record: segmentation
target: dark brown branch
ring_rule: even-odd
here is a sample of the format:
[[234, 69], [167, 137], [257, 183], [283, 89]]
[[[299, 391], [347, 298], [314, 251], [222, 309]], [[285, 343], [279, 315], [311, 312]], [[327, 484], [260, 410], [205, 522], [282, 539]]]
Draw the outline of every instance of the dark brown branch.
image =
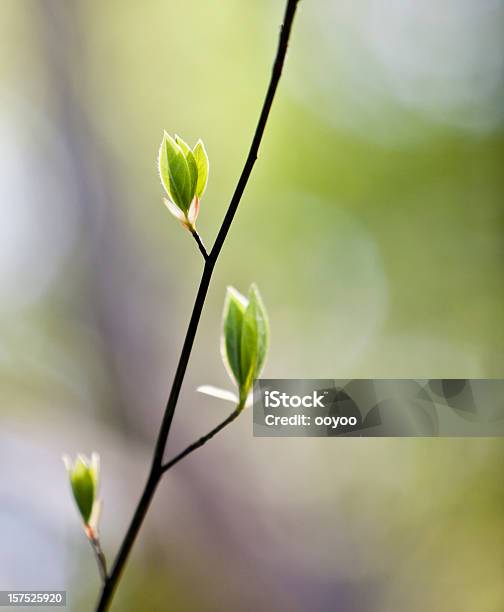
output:
[[283, 23], [280, 34], [278, 48], [273, 67], [270, 81], [253, 139], [244, 167], [212, 249], [205, 260], [205, 264], [173, 382], [156, 443], [149, 475], [142, 494], [109, 576], [104, 584], [96, 610], [102, 612], [108, 609], [123, 570], [160, 480], [168, 464], [163, 467], [163, 457], [175, 411], [191, 352], [214, 267], [222, 248], [256, 160], [261, 141], [281, 75], [287, 51], [294, 15], [299, 0], [287, 0]]

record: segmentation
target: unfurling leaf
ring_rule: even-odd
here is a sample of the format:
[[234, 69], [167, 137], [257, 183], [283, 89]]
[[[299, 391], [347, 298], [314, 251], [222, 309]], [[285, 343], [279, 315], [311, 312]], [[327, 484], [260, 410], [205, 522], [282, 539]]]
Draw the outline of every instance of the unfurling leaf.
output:
[[165, 132], [163, 138], [160, 148], [159, 155], [159, 171], [162, 183], [171, 200], [183, 211], [187, 211], [191, 202], [191, 179], [188, 164], [185, 156], [181, 148], [171, 136]]
[[224, 309], [223, 324], [223, 331], [221, 343], [221, 351], [224, 363], [230, 376], [237, 383], [241, 402], [245, 401], [255, 378], [259, 376], [265, 361], [269, 338], [269, 329], [266, 311], [256, 285], [251, 285], [247, 299], [232, 288], [228, 288]]
[[252, 385], [254, 378], [257, 378], [262, 370], [266, 355], [268, 343], [269, 330], [266, 312], [256, 285], [254, 284], [250, 287], [248, 296], [249, 300], [243, 319], [241, 345], [241, 366], [242, 376], [244, 377], [243, 384], [248, 391]]
[[190, 231], [194, 231], [196, 219], [199, 213], [201, 196], [203, 195], [208, 180], [208, 158], [203, 144], [200, 139], [192, 151], [186, 142], [179, 136], [172, 137], [164, 131], [158, 158], [158, 168], [162, 184], [168, 196], [165, 203], [172, 214]]
[[247, 304], [246, 299], [237, 291], [233, 287], [228, 287], [224, 305], [223, 324], [223, 332], [221, 342], [221, 351], [224, 363], [230, 376], [236, 383], [239, 388], [242, 380], [240, 359], [241, 351], [241, 337], [243, 317]]
[[190, 181], [189, 186], [189, 202], [192, 202], [196, 193], [196, 187], [198, 179], [198, 168], [197, 163], [195, 157], [193, 153], [189, 147], [179, 136], [175, 136], [175, 140], [181, 149], [185, 157], [187, 164], [189, 172]]
[[196, 194], [200, 199], [205, 191], [208, 179], [209, 169], [209, 160], [203, 143], [200, 139], [194, 148], [194, 154], [198, 170], [198, 177], [196, 190]]
[[97, 499], [99, 480], [99, 457], [97, 453], [93, 453], [90, 460], [79, 454], [74, 463], [71, 460], [68, 456], [64, 456], [63, 460], [68, 471], [71, 488], [77, 506], [86, 527], [93, 522], [94, 514], [96, 522], [99, 509], [99, 500]]

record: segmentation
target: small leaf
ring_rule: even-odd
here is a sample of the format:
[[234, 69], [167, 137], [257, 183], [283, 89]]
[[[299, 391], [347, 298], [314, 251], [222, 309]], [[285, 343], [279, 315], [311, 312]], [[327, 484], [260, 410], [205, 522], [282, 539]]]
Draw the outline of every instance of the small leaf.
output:
[[200, 205], [198, 196], [196, 195], [193, 200], [191, 204], [187, 215], [187, 219], [190, 225], [189, 228], [190, 230], [192, 225], [193, 229], [198, 216], [199, 215]]
[[94, 503], [90, 518], [88, 524], [95, 536], [98, 536], [98, 527], [101, 515], [102, 507], [102, 503], [100, 499], [96, 499]]
[[240, 387], [240, 396], [243, 396], [249, 390], [253, 376], [257, 359], [257, 335], [255, 318], [250, 309], [247, 309], [243, 321], [241, 348], [241, 360], [240, 364], [242, 375], [242, 379]]
[[170, 135], [165, 132], [163, 138], [160, 148], [158, 161], [160, 177], [164, 187], [173, 202], [186, 213], [192, 200], [191, 193], [191, 176], [186, 158], [181, 148]]
[[203, 142], [199, 139], [193, 150], [194, 156], [197, 164], [198, 174], [198, 178], [196, 188], [196, 195], [201, 198], [206, 188], [209, 171], [209, 160]]
[[258, 357], [257, 344], [257, 323], [255, 313], [255, 304], [249, 303], [243, 318], [241, 349], [241, 361], [242, 383], [240, 390], [241, 394], [245, 394], [250, 388], [253, 378]]
[[246, 397], [250, 390], [254, 379], [258, 377], [264, 363], [268, 344], [268, 323], [266, 313], [260, 295], [256, 286], [252, 285], [249, 291], [249, 302], [243, 317], [241, 340], [241, 364], [242, 384], [240, 388], [240, 393], [241, 397]]
[[196, 160], [194, 155], [192, 151], [184, 140], [178, 136], [175, 136], [175, 140], [183, 152], [185, 156], [189, 171], [190, 177], [190, 188], [189, 192], [190, 196], [190, 202], [192, 202], [196, 193], [196, 187], [198, 179], [198, 168]]
[[190, 148], [187, 144], [180, 136], [176, 135], [174, 139], [176, 143], [180, 148], [183, 152], [186, 157], [187, 153], [190, 149]]
[[254, 379], [259, 376], [264, 364], [268, 347], [269, 337], [269, 327], [266, 311], [257, 287], [253, 285], [249, 288], [248, 300], [232, 288], [228, 288], [224, 310], [224, 327], [221, 342], [221, 351], [224, 363], [230, 376], [238, 385], [240, 402], [244, 403], [250, 391]]
[[90, 473], [93, 479], [94, 484], [95, 488], [95, 494], [98, 490], [99, 481], [100, 459], [98, 453], [94, 452], [91, 455], [91, 459], [89, 467]]
[[254, 375], [254, 378], [258, 378], [262, 371], [264, 365], [269, 344], [269, 323], [267, 313], [259, 291], [255, 283], [251, 285], [249, 292], [249, 308], [253, 305], [254, 314], [256, 319], [257, 341], [257, 358]]
[[240, 389], [242, 382], [241, 367], [240, 363], [241, 359], [241, 340], [243, 317], [247, 303], [245, 298], [234, 289], [232, 287], [228, 287], [225, 301], [223, 319], [223, 331], [221, 343], [221, 352], [224, 363], [232, 380], [234, 380]]
[[198, 169], [196, 160], [193, 152], [189, 150], [186, 156], [186, 161], [188, 166], [190, 177], [190, 203], [192, 203], [195, 197], [198, 197], [196, 193], [197, 188], [198, 176]]
[[238, 398], [235, 393], [231, 391], [223, 389], [210, 385], [202, 385], [197, 388], [197, 391], [212, 397], [233, 403], [235, 404], [238, 403]]
[[174, 216], [180, 221], [181, 221], [183, 224], [185, 220], [185, 216], [183, 211], [175, 204], [169, 199], [164, 197], [163, 201], [165, 205], [173, 216]]
[[74, 498], [85, 525], [89, 524], [96, 498], [98, 488], [99, 470], [99, 458], [97, 454], [93, 453], [90, 463], [83, 455], [78, 455], [76, 460], [73, 465], [68, 457], [64, 457], [64, 461], [67, 469]]

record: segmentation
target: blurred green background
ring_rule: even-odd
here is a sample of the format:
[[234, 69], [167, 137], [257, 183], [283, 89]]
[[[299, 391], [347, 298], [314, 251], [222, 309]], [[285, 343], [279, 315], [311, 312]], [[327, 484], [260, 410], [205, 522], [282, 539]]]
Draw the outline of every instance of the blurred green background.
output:
[[[242, 168], [269, 78], [284, 3], [280, 0], [160, 1], [2, 0], [0, 27], [0, 184], [3, 218], [0, 228], [0, 459], [0, 589], [67, 589], [70, 610], [90, 610], [100, 586], [92, 554], [80, 528], [61, 460], [62, 453], [99, 451], [102, 458], [102, 540], [110, 559], [115, 552], [141, 490], [201, 272], [201, 259], [194, 243], [164, 208], [155, 162], [163, 129], [206, 144], [212, 168], [197, 227], [211, 245]], [[286, 66], [255, 169], [216, 269], [177, 412], [168, 453], [173, 454], [224, 417], [230, 407], [194, 392], [201, 383], [230, 387], [219, 354], [220, 316], [227, 284], [244, 292], [252, 280], [258, 283], [271, 316], [272, 343], [265, 376], [278, 378], [415, 377], [502, 377], [504, 369], [503, 197], [504, 193], [504, 5], [503, 1], [302, 0], [299, 7]], [[253, 439], [250, 412], [169, 474], [161, 486], [121, 584], [114, 610], [251, 610], [367, 612], [500, 612], [504, 607], [503, 442], [498, 439]]]

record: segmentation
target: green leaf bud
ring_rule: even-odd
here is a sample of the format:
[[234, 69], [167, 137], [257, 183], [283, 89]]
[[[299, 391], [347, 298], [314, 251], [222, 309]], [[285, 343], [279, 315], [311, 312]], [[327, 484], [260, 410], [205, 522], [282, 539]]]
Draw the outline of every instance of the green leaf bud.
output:
[[181, 148], [170, 135], [164, 132], [163, 140], [160, 147], [158, 159], [159, 171], [162, 183], [172, 202], [178, 206], [183, 212], [187, 212], [192, 199], [191, 194], [191, 180], [189, 168], [184, 154]]
[[205, 190], [208, 178], [208, 170], [209, 166], [208, 159], [203, 143], [200, 139], [193, 149], [180, 137], [176, 135], [174, 139], [164, 131], [163, 139], [160, 146], [158, 158], [158, 169], [162, 184], [168, 196], [164, 201], [171, 213], [190, 231], [194, 230], [196, 220], [199, 213], [199, 201]]
[[68, 456], [64, 456], [63, 459], [68, 472], [71, 488], [76, 504], [86, 527], [92, 522], [92, 515], [98, 510], [99, 502], [97, 498], [99, 481], [99, 454], [93, 453], [90, 460], [79, 454], [73, 464], [71, 460]]
[[248, 299], [232, 288], [228, 288], [224, 307], [223, 324], [223, 331], [221, 341], [221, 351], [224, 363], [232, 380], [237, 384], [239, 391], [239, 398], [241, 403], [245, 402], [252, 386], [254, 379], [260, 376], [265, 361], [269, 340], [269, 327], [266, 311], [256, 285], [251, 285], [248, 295]]

